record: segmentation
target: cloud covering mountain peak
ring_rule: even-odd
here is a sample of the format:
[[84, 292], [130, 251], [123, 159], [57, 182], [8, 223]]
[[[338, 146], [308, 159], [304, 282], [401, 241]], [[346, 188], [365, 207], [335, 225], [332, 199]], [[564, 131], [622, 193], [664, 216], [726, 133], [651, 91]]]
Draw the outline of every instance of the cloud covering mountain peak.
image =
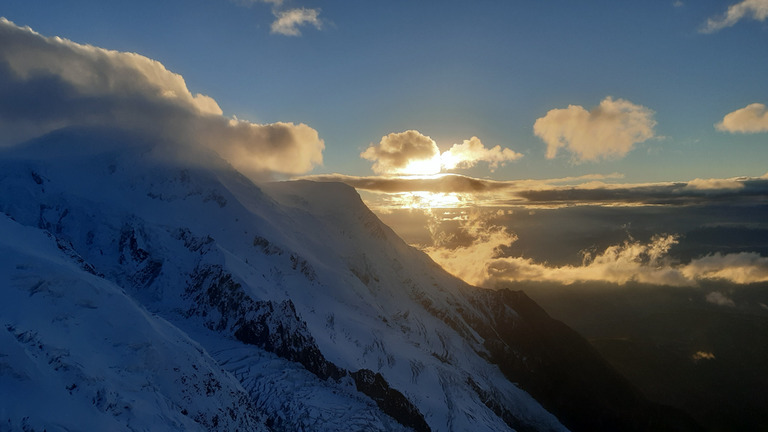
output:
[[0, 18], [0, 133], [0, 146], [11, 146], [61, 128], [75, 126], [90, 126], [126, 129], [170, 142], [212, 148], [240, 171], [252, 178], [261, 178], [273, 173], [297, 174], [307, 172], [322, 162], [323, 142], [316, 130], [307, 125], [282, 122], [262, 125], [224, 116], [217, 102], [209, 96], [190, 92], [182, 76], [168, 70], [159, 62], [136, 53], [122, 52], [77, 43], [57, 37], [45, 37], [26, 27], [20, 27], [5, 18]]

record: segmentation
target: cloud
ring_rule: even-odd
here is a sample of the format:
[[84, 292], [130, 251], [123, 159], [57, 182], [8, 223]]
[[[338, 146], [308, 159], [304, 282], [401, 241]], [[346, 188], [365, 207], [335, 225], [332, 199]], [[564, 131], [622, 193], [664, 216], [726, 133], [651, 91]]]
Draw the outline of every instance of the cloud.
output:
[[703, 351], [697, 351], [697, 352], [693, 354], [691, 358], [695, 362], [697, 362], [701, 360], [713, 360], [717, 357], [711, 352]]
[[760, 103], [754, 103], [732, 112], [724, 116], [723, 120], [715, 125], [717, 130], [733, 133], [753, 133], [768, 132], [768, 107]]
[[492, 148], [486, 148], [478, 137], [473, 137], [468, 140], [464, 140], [462, 144], [454, 144], [448, 151], [441, 153], [441, 163], [444, 168], [449, 170], [456, 169], [465, 169], [473, 167], [479, 162], [487, 162], [491, 171], [495, 171], [499, 165], [503, 165], [507, 162], [516, 160], [524, 156], [507, 148], [502, 149], [499, 145]]
[[430, 137], [426, 136], [415, 130], [410, 130], [399, 133], [391, 133], [383, 137], [377, 145], [372, 144], [360, 156], [365, 159], [374, 161], [373, 171], [378, 174], [394, 174], [398, 173], [411, 174], [432, 174], [440, 171], [440, 153], [436, 144]]
[[56, 37], [44, 37], [27, 27], [20, 27], [0, 17], [0, 145], [10, 146], [64, 127], [102, 127], [124, 129], [163, 141], [212, 148], [244, 174], [257, 177], [270, 173], [301, 174], [321, 163], [324, 144], [315, 130], [304, 124], [280, 123], [262, 125], [225, 117], [215, 100], [202, 94], [191, 94], [182, 76], [167, 70], [161, 63], [138, 54], [114, 51], [76, 43]]
[[745, 185], [744, 179], [737, 179], [733, 178], [729, 179], [703, 179], [697, 178], [687, 182], [685, 188], [702, 191], [712, 190], [715, 191], [736, 190], [743, 189]]
[[692, 260], [691, 263], [682, 268], [682, 272], [687, 278], [694, 279], [714, 279], [727, 280], [735, 283], [744, 284], [768, 281], [768, 257], [763, 257], [756, 253], [752, 252], [740, 252], [742, 253], [723, 254], [717, 253]]
[[323, 21], [320, 17], [320, 9], [316, 8], [300, 8], [284, 9], [284, 0], [230, 0], [233, 2], [242, 6], [251, 6], [258, 3], [268, 4], [272, 6], [272, 13], [275, 18], [270, 27], [271, 34], [278, 34], [288, 36], [301, 36], [300, 27], [310, 25], [320, 31], [323, 27]]
[[276, 34], [280, 34], [288, 36], [300, 36], [301, 34], [299, 27], [307, 25], [311, 25], [319, 30], [322, 29], [322, 22], [319, 17], [320, 10], [308, 8], [296, 8], [282, 11], [275, 11], [276, 20], [271, 24], [271, 33]]
[[621, 285], [631, 282], [657, 285], [680, 286], [694, 286], [703, 280], [718, 280], [741, 284], [768, 282], [768, 258], [755, 253], [713, 254], [693, 259], [686, 264], [676, 262], [668, 256], [670, 249], [678, 243], [678, 236], [671, 234], [658, 234], [646, 242], [629, 239], [619, 244], [609, 246], [599, 252], [582, 252], [582, 265], [553, 266], [524, 257], [505, 256], [505, 251], [517, 240], [517, 236], [505, 228], [489, 222], [489, 218], [471, 215], [460, 226], [462, 234], [469, 237], [470, 241], [455, 247], [447, 247], [445, 239], [437, 239], [434, 245], [422, 249], [435, 261], [451, 273], [474, 285], [492, 288], [499, 282], [518, 281], [553, 282], [567, 284], [578, 282], [606, 282]]
[[722, 306], [735, 307], [735, 302], [722, 293], [714, 291], [706, 295], [705, 298], [707, 302], [717, 305]]
[[760, 21], [765, 21], [768, 16], [768, 0], [745, 0], [729, 6], [725, 14], [719, 17], [713, 18], [709, 18], [704, 26], [699, 30], [703, 33], [713, 33], [727, 27], [731, 27], [740, 21], [745, 18], [751, 18]]
[[622, 99], [614, 99], [607, 97], [595, 108], [588, 112], [583, 106], [570, 105], [566, 109], [552, 109], [543, 117], [537, 119], [534, 125], [534, 133], [547, 144], [547, 158], [554, 158], [561, 147], [570, 151], [575, 162], [580, 162], [623, 157], [631, 150], [635, 144], [643, 142], [654, 137], [654, 128], [656, 123], [653, 119], [654, 112], [647, 108]]
[[490, 170], [495, 171], [499, 166], [518, 159], [524, 155], [498, 145], [492, 148], [486, 148], [480, 140], [474, 136], [468, 140], [464, 140], [462, 144], [455, 144], [448, 150], [441, 153], [435, 141], [415, 130], [410, 130], [405, 132], [393, 133], [383, 137], [377, 145], [372, 144], [360, 156], [365, 159], [374, 161], [373, 171], [378, 174], [434, 175], [446, 170], [466, 169], [471, 168], [481, 162], [487, 162]]
[[552, 208], [582, 206], [682, 206], [716, 204], [754, 205], [768, 200], [768, 175], [759, 178], [745, 177], [722, 179], [696, 179], [686, 182], [665, 182], [630, 184], [610, 183], [605, 181], [622, 178], [620, 173], [592, 174], [576, 177], [502, 181], [475, 178], [456, 174], [448, 174], [399, 177], [385, 176], [373, 176], [363, 177], [338, 174], [306, 176], [301, 178], [315, 181], [330, 182], [342, 182], [362, 191], [371, 192], [368, 205], [379, 210], [388, 207], [401, 208], [403, 204], [404, 195], [413, 193], [452, 194], [464, 195], [456, 204], [477, 207], [519, 207]]

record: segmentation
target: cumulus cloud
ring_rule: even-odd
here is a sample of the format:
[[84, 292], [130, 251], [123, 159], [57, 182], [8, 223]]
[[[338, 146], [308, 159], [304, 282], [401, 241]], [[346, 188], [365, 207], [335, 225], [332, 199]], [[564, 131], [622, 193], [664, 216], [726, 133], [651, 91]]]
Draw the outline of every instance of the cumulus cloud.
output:
[[753, 133], [768, 132], [768, 107], [760, 103], [754, 103], [732, 112], [724, 116], [723, 120], [715, 125], [718, 130], [733, 133]]
[[768, 0], [744, 0], [728, 7], [727, 11], [721, 16], [713, 18], [709, 18], [700, 31], [704, 33], [712, 33], [727, 27], [731, 27], [740, 21], [745, 18], [751, 18], [758, 21], [765, 21], [768, 16]]
[[262, 125], [224, 117], [221, 109], [213, 98], [189, 91], [182, 76], [167, 70], [161, 63], [138, 54], [114, 51], [76, 43], [56, 37], [45, 37], [28, 28], [19, 27], [4, 18], [0, 18], [0, 145], [8, 146], [66, 127], [101, 127], [125, 129], [164, 141], [211, 148], [228, 160], [234, 167], [251, 176], [261, 176], [268, 172], [295, 174], [307, 172], [315, 165], [322, 163], [324, 144], [315, 130], [303, 124], [281, 123]]
[[[505, 228], [488, 223], [488, 218], [470, 216], [461, 227], [463, 234], [471, 238], [470, 243], [448, 248], [444, 239], [440, 239], [432, 246], [424, 248], [425, 252], [449, 272], [473, 285], [491, 287], [502, 281], [523, 281], [554, 282], [566, 284], [589, 281], [607, 282], [622, 285], [631, 282], [658, 285], [681, 286], [693, 286], [702, 280], [720, 280], [740, 284], [744, 284], [768, 281], [768, 257], [762, 257], [755, 253], [717, 254], [696, 258], [685, 264], [676, 262], [669, 257], [669, 251], [678, 241], [678, 236], [671, 234], [656, 235], [648, 243], [629, 239], [620, 244], [609, 246], [599, 252], [583, 252], [582, 265], [570, 265], [554, 266], [523, 257], [506, 256], [504, 251], [517, 241], [517, 236]], [[708, 301], [718, 300], [727, 302], [727, 298], [708, 298]]]
[[320, 10], [308, 8], [296, 8], [282, 11], [275, 11], [276, 20], [271, 24], [271, 33], [276, 34], [280, 34], [288, 36], [301, 36], [300, 26], [310, 25], [319, 30], [322, 29], [322, 22], [319, 17]]
[[596, 107], [589, 112], [583, 106], [570, 105], [564, 109], [552, 109], [543, 117], [537, 119], [534, 125], [534, 133], [547, 144], [546, 158], [554, 158], [561, 148], [570, 151], [575, 162], [594, 161], [625, 156], [637, 144], [655, 137], [654, 128], [656, 123], [653, 118], [654, 112], [647, 108], [622, 99], [607, 97]]
[[462, 144], [454, 144], [448, 151], [441, 153], [441, 163], [444, 168], [449, 170], [456, 169], [465, 169], [473, 167], [479, 162], [487, 162], [491, 171], [495, 171], [499, 165], [503, 165], [507, 162], [516, 160], [522, 157], [523, 155], [507, 148], [502, 149], [498, 144], [492, 148], [486, 148], [478, 137], [473, 137], [468, 140], [464, 140]]
[[374, 161], [373, 171], [378, 174], [418, 174], [425, 175], [438, 174], [443, 170], [468, 169], [482, 162], [488, 163], [489, 169], [494, 172], [499, 166], [518, 159], [524, 155], [498, 145], [492, 148], [486, 148], [479, 138], [473, 137], [460, 144], [455, 144], [448, 150], [441, 153], [435, 141], [415, 130], [404, 131], [383, 136], [378, 145], [371, 144], [360, 156], [365, 159]]
[[371, 144], [367, 150], [361, 153], [361, 157], [374, 162], [373, 171], [378, 174], [395, 174], [399, 173], [410, 174], [432, 174], [440, 171], [440, 153], [435, 141], [415, 130], [410, 130], [399, 133], [391, 133], [381, 138], [380, 142], [376, 145]]

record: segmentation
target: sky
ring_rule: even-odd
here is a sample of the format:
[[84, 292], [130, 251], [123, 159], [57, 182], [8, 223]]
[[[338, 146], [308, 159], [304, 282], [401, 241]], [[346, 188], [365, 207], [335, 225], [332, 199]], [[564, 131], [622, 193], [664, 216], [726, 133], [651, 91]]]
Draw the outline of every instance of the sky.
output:
[[[487, 148], [500, 147], [522, 155], [499, 166], [492, 172], [484, 161], [459, 173], [505, 180], [621, 173], [628, 182], [667, 181], [764, 175], [768, 170], [762, 161], [768, 160], [765, 107], [768, 102], [768, 29], [766, 0], [732, 1], [609, 1], [577, 2], [551, 0], [538, 2], [513, 1], [365, 2], [294, 0], [275, 1], [233, 0], [138, 1], [132, 2], [5, 0], [0, 15], [47, 36], [60, 36], [75, 42], [142, 54], [183, 76], [190, 91], [214, 97], [225, 115], [260, 123], [287, 122], [304, 123], [316, 130], [325, 144], [322, 163], [311, 174], [373, 175], [375, 162], [359, 156], [389, 134], [414, 130], [432, 139], [442, 152], [475, 136]], [[623, 136], [589, 115], [604, 105], [639, 117]], [[763, 116], [758, 128], [717, 128], [726, 115], [751, 106], [756, 117]], [[603, 148], [586, 149], [592, 145], [564, 127], [569, 120], [592, 136], [599, 130], [606, 136]], [[564, 132], [567, 144], [556, 149], [554, 144]], [[286, 28], [276, 26], [282, 18]]]
[[[704, 277], [719, 277], [738, 283], [768, 280], [768, 250], [763, 243], [725, 249], [726, 230], [714, 234], [721, 243], [705, 248], [686, 234], [713, 227], [764, 231], [768, 211], [768, 0], [690, 1], [447, 1], [179, 0], [130, 2], [5, 0], [0, 6], [0, 146], [11, 146], [63, 127], [116, 127], [210, 148], [254, 180], [299, 178], [344, 182], [356, 187], [368, 204], [409, 243], [418, 244], [437, 261], [474, 284], [487, 285], [497, 280], [543, 279], [567, 282], [586, 279], [689, 285]], [[557, 248], [534, 245], [551, 245], [553, 232], [561, 235]], [[469, 256], [483, 257], [481, 266], [470, 267]], [[748, 269], [749, 278], [741, 280], [732, 271]], [[625, 273], [614, 271], [620, 262], [628, 263]], [[660, 225], [658, 220], [697, 222]], [[461, 272], [481, 268], [475, 276]]]

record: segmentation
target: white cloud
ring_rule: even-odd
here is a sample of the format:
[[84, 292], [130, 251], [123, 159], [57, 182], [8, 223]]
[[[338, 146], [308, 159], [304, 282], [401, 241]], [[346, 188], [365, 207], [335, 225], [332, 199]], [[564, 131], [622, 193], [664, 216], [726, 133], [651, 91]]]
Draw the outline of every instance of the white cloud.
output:
[[507, 162], [516, 160], [522, 157], [523, 155], [507, 148], [502, 149], [499, 145], [492, 148], [486, 148], [478, 137], [473, 137], [468, 140], [464, 140], [462, 144], [455, 144], [448, 150], [441, 155], [441, 163], [444, 168], [449, 170], [456, 169], [464, 169], [471, 168], [479, 162], [487, 162], [491, 171], [495, 171], [499, 165], [503, 165]]
[[378, 174], [432, 174], [440, 171], [440, 153], [435, 141], [415, 130], [409, 130], [401, 133], [391, 133], [383, 137], [377, 145], [372, 144], [360, 156], [366, 160], [374, 161], [373, 171]]
[[702, 27], [701, 32], [706, 33], [712, 33], [727, 27], [731, 27], [740, 21], [745, 18], [751, 18], [760, 21], [765, 21], [768, 16], [768, 0], [745, 0], [729, 6], [725, 14], [719, 17], [713, 18], [709, 18], [704, 26]]
[[534, 133], [547, 144], [547, 158], [554, 158], [561, 147], [572, 153], [574, 162], [595, 161], [602, 159], [621, 158], [627, 154], [635, 144], [643, 142], [654, 137], [654, 128], [656, 123], [653, 119], [654, 112], [647, 108], [622, 99], [607, 97], [595, 108], [590, 111], [581, 106], [571, 105], [567, 108], [550, 110], [544, 117], [537, 119], [534, 125]]
[[280, 34], [290, 36], [300, 36], [301, 34], [299, 27], [306, 25], [311, 25], [319, 30], [322, 28], [322, 22], [319, 17], [320, 9], [300, 8], [296, 8], [283, 11], [275, 11], [276, 20], [271, 24], [271, 33], [276, 34]]
[[263, 125], [225, 118], [215, 100], [206, 95], [190, 93], [182, 76], [167, 70], [161, 63], [138, 54], [114, 51], [76, 43], [56, 37], [44, 37], [28, 28], [19, 27], [0, 17], [0, 145], [12, 145], [68, 126], [103, 127], [126, 129], [164, 141], [209, 147], [223, 156], [236, 168], [253, 177], [262, 176], [269, 172], [296, 174], [307, 172], [315, 165], [321, 163], [324, 144], [315, 130], [303, 124], [281, 123]]
[[732, 112], [724, 116], [723, 120], [715, 125], [718, 130], [733, 133], [753, 133], [768, 132], [768, 107], [760, 103], [754, 103]]
[[705, 298], [707, 302], [717, 305], [722, 306], [735, 307], [735, 302], [720, 292], [714, 291], [706, 295]]

